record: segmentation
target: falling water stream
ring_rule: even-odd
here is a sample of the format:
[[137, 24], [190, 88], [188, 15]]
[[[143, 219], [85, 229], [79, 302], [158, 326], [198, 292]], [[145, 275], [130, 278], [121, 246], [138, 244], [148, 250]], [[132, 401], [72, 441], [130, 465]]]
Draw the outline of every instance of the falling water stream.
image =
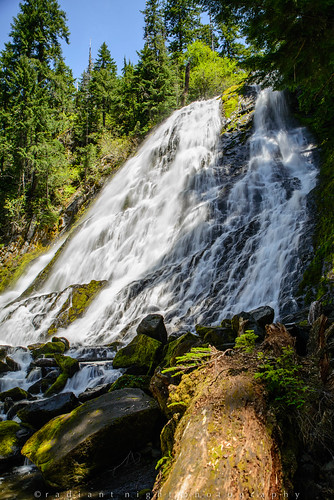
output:
[[[219, 99], [193, 103], [176, 112], [151, 134], [135, 156], [129, 160], [105, 188], [59, 256], [47, 280], [39, 291], [27, 299], [15, 300], [15, 289], [7, 298], [3, 296], [0, 314], [0, 344], [25, 345], [41, 340], [68, 295], [68, 285], [88, 283], [92, 280], [108, 280], [108, 284], [93, 302], [84, 316], [59, 334], [63, 334], [73, 343], [87, 345], [102, 344], [116, 340], [124, 329], [152, 311], [163, 314], [169, 331], [192, 327], [199, 322], [216, 323], [234, 313], [268, 304], [274, 308], [278, 317], [284, 309], [295, 310], [294, 290], [301, 273], [300, 247], [308, 224], [307, 195], [316, 183], [316, 170], [312, 157], [310, 141], [304, 129], [291, 124], [283, 93], [264, 90], [258, 94], [254, 117], [253, 132], [249, 140], [249, 162], [246, 170], [228, 179], [222, 165], [221, 112]], [[31, 283], [42, 266], [37, 265], [35, 274], [30, 272], [29, 279]], [[53, 299], [57, 294], [60, 298], [56, 305]], [[22, 291], [20, 284], [16, 296]]]

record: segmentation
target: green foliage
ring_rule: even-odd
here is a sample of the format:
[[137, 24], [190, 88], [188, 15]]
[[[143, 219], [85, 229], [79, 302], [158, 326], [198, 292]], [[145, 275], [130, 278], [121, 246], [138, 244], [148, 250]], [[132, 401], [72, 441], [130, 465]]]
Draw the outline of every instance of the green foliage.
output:
[[165, 22], [166, 28], [170, 42], [169, 47], [174, 59], [178, 60], [187, 47], [189, 43], [193, 42], [196, 37], [196, 32], [200, 25], [200, 17], [199, 19], [200, 10], [195, 0], [167, 0], [165, 4]]
[[197, 347], [193, 347], [190, 351], [182, 356], [176, 357], [176, 366], [170, 367], [163, 370], [162, 373], [173, 373], [172, 376], [174, 377], [182, 374], [190, 370], [197, 368], [211, 357], [212, 353], [211, 348]]
[[256, 341], [258, 337], [254, 332], [254, 330], [246, 330], [246, 332], [238, 337], [236, 337], [235, 344], [235, 349], [240, 349], [246, 353], [250, 353], [254, 351]]
[[263, 353], [259, 353], [258, 358], [261, 362], [259, 366], [259, 371], [255, 373], [254, 378], [265, 383], [270, 395], [274, 400], [278, 404], [279, 408], [286, 409], [287, 406], [299, 408], [305, 403], [306, 397], [306, 393], [311, 390], [304, 382], [300, 375], [301, 365], [296, 363], [295, 354], [292, 347], [282, 347], [282, 355], [274, 359], [265, 357]]
[[197, 40], [187, 47], [187, 51], [184, 55], [184, 61], [190, 63], [190, 69], [189, 96], [190, 100], [194, 100], [212, 97], [220, 94], [226, 89], [232, 85], [239, 83], [244, 76], [244, 72], [239, 69], [236, 61], [226, 57], [222, 58], [215, 52], [210, 49], [207, 45]]

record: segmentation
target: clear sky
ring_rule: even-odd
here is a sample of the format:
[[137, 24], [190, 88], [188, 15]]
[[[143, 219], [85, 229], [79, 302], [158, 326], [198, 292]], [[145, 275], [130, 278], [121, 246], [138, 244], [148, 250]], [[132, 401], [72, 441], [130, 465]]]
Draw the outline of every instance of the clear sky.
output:
[[[123, 64], [124, 57], [133, 62], [137, 63], [137, 52], [143, 48], [143, 36], [144, 16], [139, 12], [145, 9], [145, 0], [57, 0], [61, 8], [66, 12], [68, 25], [70, 32], [70, 44], [63, 44], [63, 52], [66, 63], [72, 70], [74, 78], [80, 78], [83, 70], [87, 69], [90, 39], [92, 46], [92, 55], [94, 60], [102, 43], [106, 42], [116, 63], [120, 74]], [[0, 0], [0, 50], [4, 49], [4, 44], [9, 38], [10, 26], [13, 19], [19, 12], [19, 5], [22, 0]]]

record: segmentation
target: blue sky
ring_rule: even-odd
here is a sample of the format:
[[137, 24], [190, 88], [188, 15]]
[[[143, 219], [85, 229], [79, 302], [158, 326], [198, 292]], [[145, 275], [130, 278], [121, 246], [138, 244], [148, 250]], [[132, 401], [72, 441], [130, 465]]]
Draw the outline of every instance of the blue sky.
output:
[[[137, 62], [137, 52], [143, 48], [143, 34], [144, 16], [139, 12], [145, 9], [145, 0], [57, 0], [61, 7], [67, 13], [67, 22], [70, 32], [70, 45], [63, 44], [63, 52], [67, 65], [72, 69], [74, 78], [79, 78], [88, 64], [88, 58], [90, 39], [92, 44], [92, 57], [96, 57], [98, 50], [102, 43], [106, 42], [117, 64], [119, 74], [123, 66], [124, 57], [135, 63]], [[4, 49], [4, 43], [9, 40], [10, 25], [14, 16], [19, 13], [19, 5], [21, 0], [0, 0], [0, 50]]]

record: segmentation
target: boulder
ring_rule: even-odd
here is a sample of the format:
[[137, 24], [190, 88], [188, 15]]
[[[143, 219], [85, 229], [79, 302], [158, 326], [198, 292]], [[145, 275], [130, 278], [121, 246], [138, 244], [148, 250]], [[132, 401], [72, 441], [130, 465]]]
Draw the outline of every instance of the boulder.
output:
[[54, 337], [50, 340], [53, 342], [63, 342], [65, 346], [65, 350], [67, 351], [70, 347], [70, 344], [68, 340], [64, 337]]
[[94, 399], [108, 392], [112, 384], [110, 383], [106, 383], [108, 384], [103, 384], [96, 386], [95, 387], [86, 389], [83, 393], [79, 394], [78, 398], [82, 404], [83, 403], [86, 402], [92, 399]]
[[9, 421], [2, 421], [0, 424], [0, 467], [2, 468], [7, 465], [12, 464], [12, 462], [20, 458], [20, 440], [17, 433], [21, 430], [21, 426], [17, 422]]
[[63, 342], [59, 341], [60, 342], [49, 342], [42, 344], [37, 344], [29, 345], [28, 347], [34, 359], [44, 356], [45, 357], [51, 357], [55, 354], [58, 353], [63, 354], [65, 351], [65, 345]]
[[218, 349], [224, 350], [233, 346], [235, 342], [236, 335], [235, 331], [231, 328], [212, 326], [195, 325], [196, 333], [202, 337], [204, 342], [214, 346]]
[[165, 327], [164, 322], [163, 316], [156, 314], [150, 314], [143, 319], [140, 323], [137, 328], [137, 334], [144, 334], [165, 344], [167, 341], [167, 332]]
[[139, 334], [126, 346], [117, 352], [113, 361], [113, 366], [115, 369], [122, 368], [127, 368], [134, 367], [139, 374], [147, 374], [153, 371], [158, 361], [162, 346], [161, 342], [144, 334]]
[[14, 419], [14, 418], [17, 414], [18, 411], [31, 403], [31, 401], [27, 400], [24, 400], [17, 402], [10, 406], [10, 407], [7, 412], [7, 419], [10, 420]]
[[8, 367], [9, 371], [20, 371], [20, 369], [21, 369], [19, 364], [13, 360], [10, 356], [6, 356], [6, 357], [5, 361]]
[[108, 392], [110, 392], [121, 389], [126, 388], [139, 388], [146, 392], [149, 391], [149, 386], [151, 378], [150, 376], [138, 375], [124, 374], [115, 381], [110, 387]]
[[49, 422], [28, 440], [22, 450], [22, 454], [34, 463], [41, 471], [47, 484], [53, 487], [66, 489], [71, 488], [86, 479], [97, 471], [122, 462], [131, 451], [139, 450], [155, 437], [156, 427], [160, 417], [160, 411], [156, 402], [139, 389], [124, 389], [109, 393], [85, 403], [68, 414], [57, 417]]
[[45, 424], [53, 418], [59, 415], [70, 412], [80, 405], [79, 401], [73, 393], [68, 392], [66, 393], [62, 393], [40, 401], [35, 401], [18, 410], [17, 415], [23, 423], [28, 424], [37, 429], [41, 428]]
[[14, 401], [18, 401], [26, 399], [31, 399], [31, 397], [28, 393], [28, 392], [18, 387], [14, 387], [14, 388], [8, 390], [0, 393], [0, 401], [5, 401], [6, 398], [10, 398]]
[[253, 310], [249, 311], [249, 313], [260, 326], [260, 327], [264, 328], [268, 324], [272, 324], [274, 320], [275, 313], [274, 309], [269, 306], [262, 306]]
[[169, 367], [175, 365], [176, 357], [181, 356], [187, 352], [189, 352], [191, 348], [202, 343], [201, 338], [189, 332], [183, 335], [175, 340], [169, 343], [164, 347], [163, 354], [163, 359], [160, 365], [164, 367]]

